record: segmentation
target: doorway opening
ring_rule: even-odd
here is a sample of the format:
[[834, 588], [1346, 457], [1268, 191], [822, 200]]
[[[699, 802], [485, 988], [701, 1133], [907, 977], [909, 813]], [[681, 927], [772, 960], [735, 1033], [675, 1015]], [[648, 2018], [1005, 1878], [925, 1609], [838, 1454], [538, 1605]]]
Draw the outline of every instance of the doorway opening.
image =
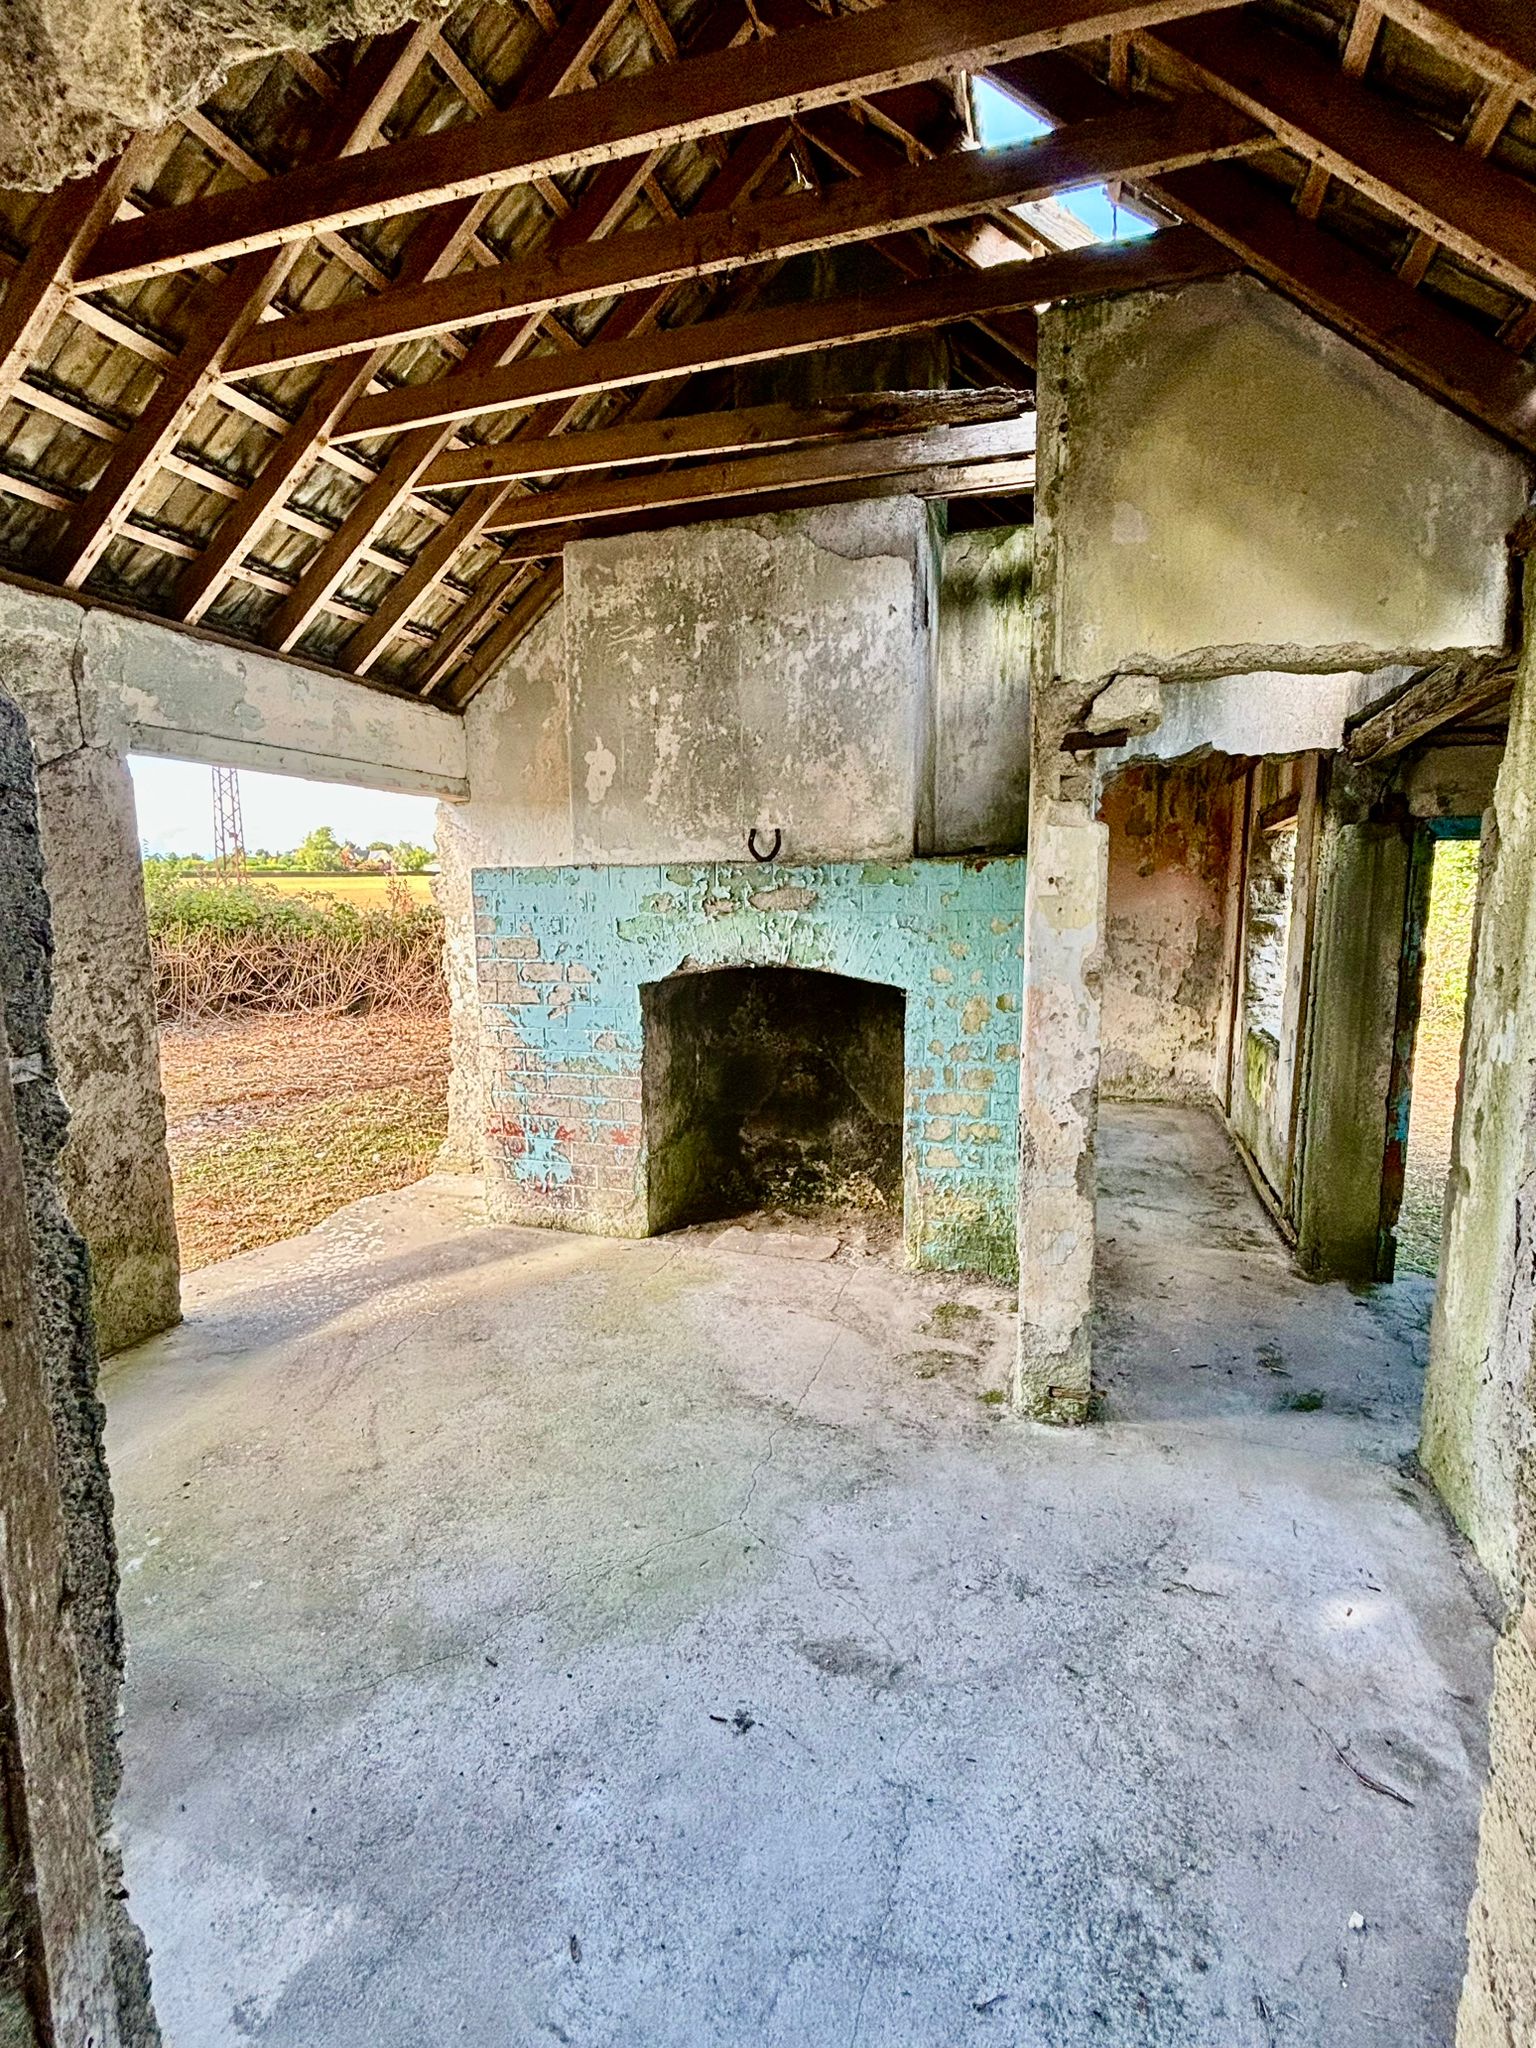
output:
[[904, 1093], [905, 994], [899, 989], [837, 974], [770, 965], [681, 972], [641, 988], [644, 1035], [642, 1102], [647, 1149], [649, 1228], [658, 1231], [769, 1207], [797, 1210], [856, 1207], [900, 1214]]
[[1480, 850], [1479, 818], [1437, 820], [1424, 828], [1416, 850], [1405, 950], [1405, 986], [1417, 981], [1417, 998], [1391, 1106], [1387, 1165], [1388, 1197], [1398, 1192], [1396, 1271], [1435, 1275], [1438, 1269], [1465, 1020]]

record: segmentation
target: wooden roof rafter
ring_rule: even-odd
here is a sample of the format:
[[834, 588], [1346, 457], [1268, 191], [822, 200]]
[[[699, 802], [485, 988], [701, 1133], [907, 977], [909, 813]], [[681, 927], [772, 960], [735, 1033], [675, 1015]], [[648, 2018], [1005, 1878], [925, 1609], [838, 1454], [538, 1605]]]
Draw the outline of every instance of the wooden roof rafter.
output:
[[[1294, 0], [960, 0], [721, 0], [685, 16], [679, 0], [592, 0], [513, 7], [467, 0], [449, 20], [304, 62], [267, 96], [303, 140], [273, 140], [232, 87], [187, 122], [179, 186], [164, 149], [108, 171], [34, 213], [0, 268], [0, 397], [17, 396], [0, 431], [0, 544], [62, 585], [114, 590], [142, 579], [156, 607], [458, 703], [559, 577], [537, 554], [559, 536], [875, 489], [891, 478], [850, 427], [751, 452], [711, 413], [739, 367], [893, 335], [942, 331], [963, 374], [1028, 383], [1039, 303], [1246, 268], [1509, 442], [1536, 452], [1536, 374], [1520, 357], [1536, 336], [1536, 184], [1525, 175], [1536, 95], [1536, 28], [1522, 0], [1358, 0], [1333, 34]], [[1139, 245], [1052, 248], [1052, 228], [1012, 209], [1091, 181], [1174, 227]], [[1054, 125], [1044, 142], [986, 155], [964, 150], [949, 78], [981, 66]], [[837, 297], [767, 289], [788, 260], [856, 244], [877, 253], [892, 277]], [[598, 487], [604, 435], [668, 451]], [[970, 488], [970, 471], [935, 441], [912, 476]], [[385, 81], [394, 55], [399, 113], [366, 102], [364, 69]], [[122, 361], [97, 387], [75, 365]]]

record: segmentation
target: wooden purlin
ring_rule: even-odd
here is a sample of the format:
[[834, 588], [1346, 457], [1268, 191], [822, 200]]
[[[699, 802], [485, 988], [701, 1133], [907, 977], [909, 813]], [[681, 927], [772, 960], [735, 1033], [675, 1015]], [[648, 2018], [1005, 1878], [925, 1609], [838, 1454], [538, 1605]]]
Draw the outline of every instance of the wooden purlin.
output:
[[[1257, 275], [1384, 363], [1517, 447], [1536, 452], [1536, 373], [1463, 319], [1300, 215], [1298, 211], [1239, 165], [1212, 165], [1145, 182], [1138, 190], [1174, 217], [1197, 225]], [[999, 67], [991, 75], [1047, 119], [1076, 120], [1101, 111], [1112, 99], [1109, 89], [1068, 59], [1050, 58]]]
[[[454, 709], [461, 709], [505, 657], [538, 622], [560, 595], [563, 587], [563, 565], [557, 561], [537, 571], [508, 610], [475, 647], [454, 678], [450, 701]], [[447, 670], [429, 675], [422, 688], [422, 694], [429, 695], [439, 688]]]
[[463, 420], [556, 398], [571, 398], [678, 375], [781, 359], [785, 356], [944, 327], [955, 322], [1057, 299], [1169, 285], [1233, 268], [1231, 258], [1197, 230], [1180, 228], [1142, 242], [1092, 246], [1058, 256], [940, 275], [888, 291], [777, 307], [768, 312], [731, 316], [652, 334], [639, 345], [596, 343], [567, 356], [539, 358], [485, 374], [459, 374], [359, 400], [337, 430], [336, 439], [367, 439], [408, 426]]
[[262, 186], [208, 196], [117, 225], [98, 238], [82, 275], [93, 284], [122, 283], [443, 203], [673, 145], [735, 127], [788, 118], [808, 109], [1064, 45], [1177, 20], [1233, 0], [951, 0], [941, 9], [928, 0], [891, 0], [871, 12], [838, 16], [759, 44], [697, 57], [609, 81], [562, 107], [541, 99], [453, 130], [409, 138], [354, 164], [345, 160], [288, 174]]
[[[511, 482], [504, 493], [465, 503], [441, 532], [429, 539], [412, 566], [382, 598], [372, 619], [346, 644], [342, 659], [359, 673], [365, 673], [414, 610], [427, 600], [460, 553], [479, 543], [491, 518], [518, 488]], [[845, 108], [818, 114], [813, 139], [856, 173], [891, 167], [890, 144], [861, 127]], [[482, 574], [475, 597], [443, 631], [444, 646], [436, 650], [427, 676], [429, 689], [451, 668], [451, 655], [470, 640], [482, 617], [501, 602], [512, 576], [494, 565]], [[596, 338], [640, 334], [651, 328], [670, 293], [660, 289], [642, 299], [624, 300], [611, 312]], [[884, 239], [879, 245], [906, 274], [927, 275], [931, 270], [925, 238], [915, 234]], [[1016, 314], [993, 322], [1005, 347], [1025, 361], [1033, 362], [1033, 314]], [[519, 437], [557, 434], [576, 407], [558, 400], [527, 419]], [[779, 21], [810, 13], [803, 0], [758, 0], [753, 13]], [[654, 386], [630, 408], [631, 416], [659, 411], [671, 392]], [[720, 203], [718, 188], [707, 188], [699, 207]], [[908, 147], [917, 152], [922, 146], [916, 137], [908, 137]]]
[[798, 447], [750, 454], [635, 476], [584, 478], [520, 499], [515, 507], [498, 515], [487, 530], [494, 533], [530, 534], [540, 529], [727, 499], [848, 481], [865, 476], [902, 476], [928, 469], [952, 468], [1030, 456], [1034, 449], [1034, 419], [1019, 417], [837, 441], [829, 446]]
[[1254, 119], [1272, 128], [1281, 142], [1320, 165], [1414, 228], [1421, 229], [1522, 296], [1536, 295], [1536, 191], [1516, 176], [1464, 150], [1363, 83], [1350, 79], [1317, 51], [1254, 18], [1216, 15], [1206, 20], [1172, 24], [1141, 39], [1148, 47], [1167, 54]]
[[1441, 54], [1485, 79], [1491, 86], [1511, 93], [1517, 98], [1536, 105], [1536, 14], [1526, 0], [1380, 0], [1381, 9], [1402, 27]]
[[[47, 563], [48, 578], [67, 588], [81, 586], [113, 537], [120, 518], [127, 514], [195, 413], [217, 387], [230, 354], [271, 305], [301, 251], [297, 245], [241, 258], [227, 278], [201, 288], [189, 334], [140, 416], [114, 450], [99, 478], [72, 514]], [[320, 158], [363, 150], [375, 142], [385, 118], [425, 55], [431, 34], [409, 27], [377, 39], [365, 52], [325, 114], [315, 152]]]
[[79, 270], [128, 193], [145, 153], [145, 145], [139, 142], [89, 176], [63, 185], [41, 205], [31, 245], [7, 284], [0, 306], [0, 406], [12, 397], [58, 315], [69, 305]]
[[1030, 409], [1020, 391], [958, 389], [953, 391], [897, 392], [803, 406], [777, 402], [723, 412], [694, 414], [535, 438], [521, 434], [505, 442], [476, 445], [439, 456], [422, 479], [425, 487], [442, 490], [536, 477], [606, 471], [705, 456], [721, 458], [816, 442], [1016, 418]]
[[911, 469], [887, 470], [876, 467], [871, 474], [836, 475], [823, 482], [807, 477], [735, 490], [728, 484], [717, 494], [674, 505], [661, 504], [597, 513], [589, 517], [508, 536], [506, 558], [531, 562], [555, 560], [572, 544], [594, 538], [630, 537], [718, 519], [732, 519], [898, 495], [947, 500], [965, 497], [1015, 498], [1034, 494], [1035, 467], [1032, 455], [1016, 457], [948, 464], [928, 460]]
[[496, 320], [533, 315], [599, 298], [712, 277], [751, 263], [788, 258], [971, 217], [1111, 178], [1154, 175], [1247, 150], [1266, 138], [1258, 124], [1214, 100], [1152, 102], [1006, 149], [968, 152], [843, 181], [814, 196], [795, 194], [725, 215], [712, 211], [603, 240], [552, 236], [532, 256], [488, 270], [462, 271], [420, 286], [397, 288], [250, 330], [229, 354], [229, 375], [260, 374], [370, 348], [387, 347]]
[[[266, 636], [270, 645], [290, 649], [307, 629], [321, 603], [351, 574], [372, 536], [391, 519], [427, 464], [448, 445], [455, 428], [424, 428], [405, 436], [391, 453], [382, 473], [305, 572], [295, 592], [269, 623]], [[544, 246], [558, 251], [607, 236], [619, 225], [652, 161], [648, 156], [610, 164], [593, 179], [574, 212], [551, 227]], [[529, 349], [540, 335], [542, 314], [493, 323], [479, 336], [466, 362], [467, 370], [494, 370]], [[464, 523], [457, 513], [427, 545], [433, 584], [447, 574], [460, 544], [458, 530]], [[727, 47], [742, 31], [735, 13], [718, 10], [707, 19], [702, 32], [712, 45]], [[751, 189], [750, 166], [769, 153], [746, 143], [735, 185], [724, 186], [739, 198]], [[365, 672], [374, 652], [371, 634], [358, 643], [365, 649], [358, 672]]]
[[[328, 370], [266, 459], [242, 502], [221, 522], [204, 554], [178, 583], [175, 598], [178, 616], [190, 623], [201, 619], [276, 513], [278, 505], [320, 453], [333, 429], [371, 380], [377, 360], [371, 355], [338, 363]], [[536, 55], [517, 90], [548, 96], [584, 75], [595, 39], [610, 31], [628, 0], [580, 0], [555, 35]], [[414, 230], [402, 254], [401, 273], [406, 279], [426, 278], [454, 267], [484, 216], [489, 202], [479, 198], [432, 210]]]
[[[367, 672], [392, 637], [449, 572], [456, 555], [479, 542], [486, 525], [513, 486], [458, 508], [440, 533], [431, 537], [412, 565], [383, 598], [367, 625], [349, 639], [342, 659], [360, 675]], [[787, 141], [786, 129], [749, 129], [703, 189], [694, 210], [728, 209], [755, 189], [781, 158]], [[622, 299], [601, 322], [595, 340], [616, 348], [653, 330], [673, 292], [667, 287]], [[564, 431], [577, 407], [570, 401], [557, 401], [537, 409], [521, 428], [522, 433], [538, 439]], [[406, 438], [424, 468], [446, 446], [447, 432], [431, 425]]]

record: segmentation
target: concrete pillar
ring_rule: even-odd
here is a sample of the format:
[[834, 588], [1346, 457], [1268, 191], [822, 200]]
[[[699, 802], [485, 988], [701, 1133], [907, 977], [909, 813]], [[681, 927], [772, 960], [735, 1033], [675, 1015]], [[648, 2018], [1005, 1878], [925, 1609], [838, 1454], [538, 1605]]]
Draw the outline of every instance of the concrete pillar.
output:
[[1506, 749], [1485, 827], [1440, 1280], [1432, 1328], [1420, 1453], [1438, 1488], [1495, 1578], [1510, 1593], [1523, 1584], [1536, 1591], [1536, 1387], [1532, 1377], [1536, 1336], [1536, 645], [1536, 575], [1528, 566], [1525, 647], [1511, 709]]
[[179, 1259], [158, 1055], [153, 969], [146, 922], [133, 790], [126, 760], [110, 749], [84, 746], [39, 766], [38, 783], [45, 871], [53, 921], [55, 997], [51, 1033], [61, 1092], [70, 1111], [70, 1129], [58, 1166], [65, 1204], [91, 1251], [93, 1305], [100, 1351], [107, 1356], [179, 1321]]
[[1383, 1187], [1412, 844], [1411, 829], [1376, 816], [1377, 779], [1354, 772], [1341, 759], [1334, 768], [1325, 805], [1320, 847], [1303, 1124], [1304, 1147], [1296, 1211], [1298, 1263], [1310, 1274], [1361, 1282], [1390, 1277], [1392, 1248], [1383, 1216]]
[[158, 1059], [153, 983], [132, 785], [121, 745], [84, 674], [79, 613], [16, 596], [0, 618], [0, 688], [8, 688], [24, 710], [34, 755], [44, 864], [54, 938], [52, 1040], [59, 1088], [70, 1114], [69, 1136], [59, 1163], [59, 1180], [70, 1214], [89, 1245], [99, 1348], [111, 1354], [179, 1319], [179, 1263]]
[[[7, 1055], [0, 1162], [16, 1157], [29, 1246], [10, 1245], [6, 1300], [0, 1306], [0, 1549], [7, 1611], [0, 1615], [0, 1695], [8, 1692], [12, 1728], [0, 1736], [35, 1811], [46, 1815], [57, 1909], [40, 1910], [38, 1936], [45, 1948], [58, 1936], [73, 2017], [55, 2036], [70, 2048], [148, 2048], [160, 2039], [150, 2009], [145, 1947], [127, 1912], [111, 1822], [120, 1775], [117, 1727], [123, 1660], [111, 1494], [106, 1465], [86, 1248], [61, 1201], [57, 1164], [67, 1125], [48, 1034], [52, 990], [50, 923], [28, 726], [14, 702], [0, 689], [0, 1048]], [[28, 1687], [39, 1690], [38, 1776], [20, 1739]], [[0, 1213], [16, 1213], [16, 1183], [0, 1180]], [[104, 2013], [103, 1968], [109, 1973], [116, 2025]], [[18, 1603], [28, 1609], [18, 1634]]]
[[1507, 746], [1487, 816], [1440, 1283], [1432, 1330], [1421, 1456], [1454, 1514], [1509, 1599], [1509, 1622], [1496, 1654], [1489, 1779], [1483, 1809], [1476, 1890], [1469, 1916], [1469, 1957], [1458, 2028], [1458, 2048], [1515, 2048], [1536, 2039], [1536, 1556], [1536, 576], [1527, 564], [1523, 656], [1511, 707]]
[[1019, 1212], [1019, 1348], [1013, 1393], [1016, 1405], [1039, 1420], [1082, 1421], [1090, 1405], [1095, 1243], [1095, 1152], [1100, 1056], [1101, 975], [1107, 911], [1108, 831], [1095, 815], [1091, 773], [1066, 755], [1037, 753], [1032, 775], [1025, 901]]

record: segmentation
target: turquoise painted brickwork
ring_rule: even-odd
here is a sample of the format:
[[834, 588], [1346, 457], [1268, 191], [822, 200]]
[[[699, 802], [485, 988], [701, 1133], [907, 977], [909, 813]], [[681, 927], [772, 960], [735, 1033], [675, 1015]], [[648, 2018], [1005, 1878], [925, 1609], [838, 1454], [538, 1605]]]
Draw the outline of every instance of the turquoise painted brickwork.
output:
[[478, 971], [488, 1080], [487, 1175], [491, 1213], [510, 1220], [629, 1235], [647, 1234], [647, 1158], [642, 1116], [642, 985], [690, 967], [776, 965], [838, 973], [905, 991], [904, 1212], [907, 1257], [917, 1266], [1016, 1275], [1018, 1049], [1024, 862], [1018, 858], [790, 867], [741, 864], [478, 870], [473, 877]]

